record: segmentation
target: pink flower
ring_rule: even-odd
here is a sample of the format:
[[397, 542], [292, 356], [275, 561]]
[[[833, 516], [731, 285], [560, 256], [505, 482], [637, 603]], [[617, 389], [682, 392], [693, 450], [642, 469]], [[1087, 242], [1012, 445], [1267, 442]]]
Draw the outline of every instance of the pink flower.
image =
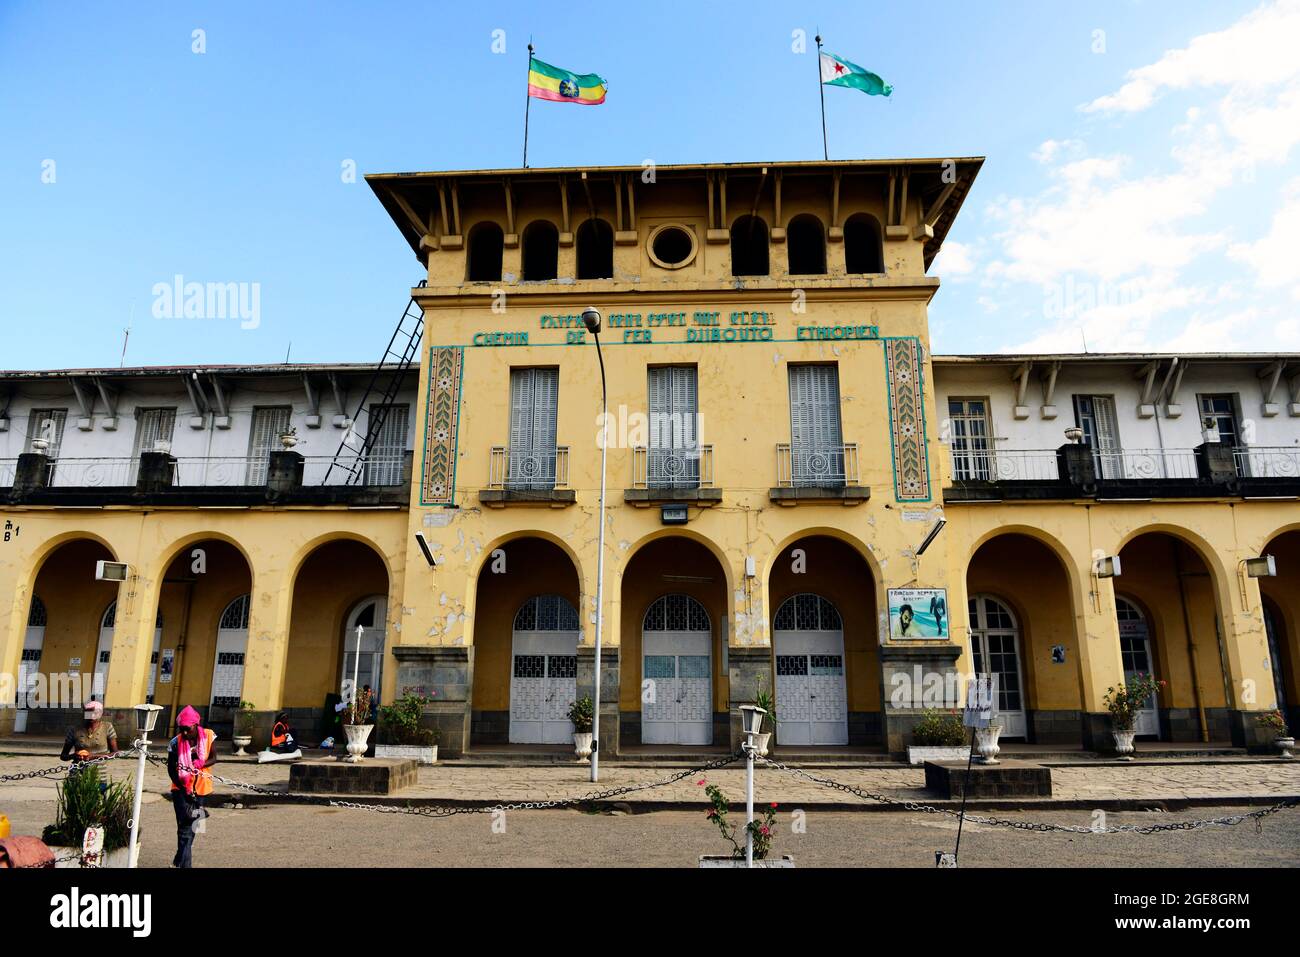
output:
[[772, 807], [770, 808], [776, 809], [778, 806], [777, 802], [772, 802], [770, 806]]
[[697, 782], [697, 786], [704, 786], [706, 783], [706, 779], [702, 779], [698, 781]]
[[770, 833], [768, 826], [764, 825], [760, 827], [760, 833], [765, 836], [769, 835]]

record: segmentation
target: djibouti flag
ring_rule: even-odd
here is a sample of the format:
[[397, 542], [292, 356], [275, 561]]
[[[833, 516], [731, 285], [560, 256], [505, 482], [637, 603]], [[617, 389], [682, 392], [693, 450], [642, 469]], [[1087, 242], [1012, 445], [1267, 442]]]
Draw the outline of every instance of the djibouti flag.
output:
[[893, 87], [886, 83], [877, 75], [837, 55], [826, 52], [820, 52], [820, 71], [822, 84], [857, 89], [871, 95], [890, 96]]

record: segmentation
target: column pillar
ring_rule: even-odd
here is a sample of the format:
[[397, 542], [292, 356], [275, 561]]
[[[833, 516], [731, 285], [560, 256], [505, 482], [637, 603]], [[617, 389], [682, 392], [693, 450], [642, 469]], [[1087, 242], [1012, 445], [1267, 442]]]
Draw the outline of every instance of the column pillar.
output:
[[1076, 564], [1074, 576], [1078, 583], [1075, 593], [1077, 638], [1080, 659], [1078, 664], [1081, 684], [1081, 718], [1083, 729], [1083, 746], [1088, 749], [1109, 752], [1114, 750], [1113, 725], [1104, 700], [1107, 689], [1121, 686], [1125, 682], [1113, 583], [1112, 579], [1094, 578], [1091, 558], [1086, 563]]
[[1227, 671], [1226, 689], [1231, 739], [1235, 746], [1263, 752], [1273, 752], [1273, 733], [1257, 727], [1257, 714], [1274, 710], [1278, 707], [1270, 664], [1271, 656], [1263, 619], [1262, 603], [1258, 580], [1247, 577], [1240, 562], [1243, 555], [1232, 553], [1223, 557], [1234, 562], [1226, 571], [1232, 580], [1219, 589], [1222, 621], [1220, 638], [1223, 663]]
[[254, 704], [256, 734], [269, 733], [276, 711], [281, 708], [288, 649], [290, 617], [292, 609], [293, 575], [283, 568], [253, 567], [247, 647], [245, 653], [241, 698]]

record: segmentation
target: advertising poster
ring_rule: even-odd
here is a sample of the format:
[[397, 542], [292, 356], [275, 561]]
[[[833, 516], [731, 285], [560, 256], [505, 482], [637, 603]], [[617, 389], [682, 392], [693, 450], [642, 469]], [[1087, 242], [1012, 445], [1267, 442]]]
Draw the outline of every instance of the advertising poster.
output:
[[891, 640], [924, 639], [940, 639], [949, 637], [949, 624], [946, 589], [918, 588], [914, 589], [888, 589], [890, 636]]

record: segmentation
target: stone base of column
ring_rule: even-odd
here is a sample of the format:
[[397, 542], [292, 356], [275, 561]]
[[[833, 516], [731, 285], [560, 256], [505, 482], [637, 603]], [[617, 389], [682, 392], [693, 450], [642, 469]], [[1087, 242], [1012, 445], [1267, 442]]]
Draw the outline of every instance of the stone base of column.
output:
[[1277, 755], [1279, 753], [1273, 743], [1275, 736], [1273, 731], [1257, 726], [1256, 716], [1264, 712], [1233, 709], [1226, 712], [1233, 746], [1246, 748], [1250, 753]]
[[[601, 654], [600, 731], [599, 750], [603, 755], [619, 755], [621, 736], [619, 650], [617, 646], [602, 646]], [[586, 696], [595, 698], [595, 646], [580, 645], [577, 650], [577, 693], [579, 698]]]
[[460, 757], [470, 743], [473, 671], [473, 646], [433, 646], [397, 645], [391, 650], [399, 665], [395, 693], [399, 697], [409, 692], [421, 694], [433, 700], [426, 705], [422, 725], [439, 731], [439, 756]]
[[880, 648], [884, 710], [884, 745], [891, 754], [905, 754], [914, 728], [928, 708], [943, 707], [964, 707], [964, 701], [953, 701], [961, 692], [955, 665], [962, 650], [956, 645], [944, 641], [928, 646], [898, 646], [886, 644]]
[[727, 726], [729, 730], [729, 745], [732, 750], [738, 749], [745, 739], [742, 730], [740, 706], [755, 704], [756, 690], [765, 689], [770, 693], [774, 691], [774, 665], [771, 645], [728, 647], [729, 701], [730, 707], [727, 717]]

